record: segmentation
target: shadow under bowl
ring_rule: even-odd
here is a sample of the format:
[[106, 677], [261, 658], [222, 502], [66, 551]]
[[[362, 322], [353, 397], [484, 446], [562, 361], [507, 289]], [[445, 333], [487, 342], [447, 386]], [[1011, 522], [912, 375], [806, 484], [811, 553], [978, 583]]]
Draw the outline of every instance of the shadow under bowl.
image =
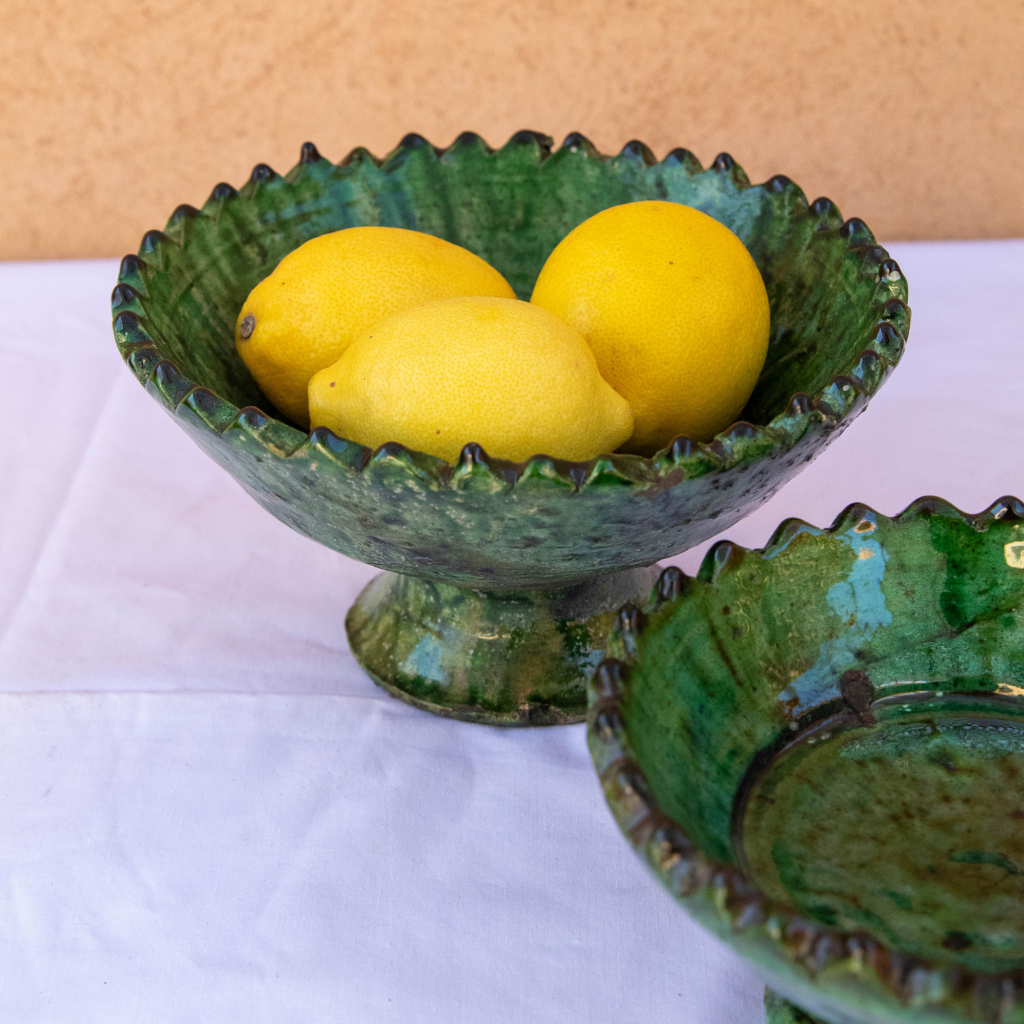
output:
[[[375, 680], [403, 699], [438, 713], [506, 725], [577, 721], [585, 714], [585, 682], [599, 660], [615, 608], [650, 589], [653, 562], [698, 544], [759, 506], [814, 457], [860, 413], [902, 356], [910, 319], [905, 278], [860, 219], [845, 220], [827, 198], [809, 204], [799, 188], [782, 175], [755, 187], [726, 153], [706, 170], [684, 149], [657, 162], [642, 143], [631, 143], [616, 157], [601, 156], [585, 138], [573, 133], [555, 153], [545, 136], [522, 131], [496, 152], [470, 132], [443, 151], [412, 134], [382, 162], [360, 148], [335, 165], [306, 143], [300, 163], [283, 178], [261, 163], [241, 190], [219, 184], [201, 210], [179, 206], [163, 231], [148, 232], [137, 255], [125, 256], [113, 296], [114, 333], [122, 355], [140, 381], [202, 448], [274, 516], [312, 540], [389, 572], [372, 583], [347, 616], [352, 651]], [[746, 244], [763, 275], [772, 309], [767, 364], [741, 420], [706, 445], [682, 437], [652, 458], [609, 454], [578, 464], [538, 455], [521, 464], [501, 461], [469, 442], [456, 465], [390, 442], [373, 451], [320, 427], [308, 435], [278, 417], [235, 352], [234, 324], [246, 296], [287, 253], [319, 234], [357, 225], [380, 224], [425, 231], [463, 246], [489, 261], [526, 300], [546, 257], [571, 228], [608, 206], [644, 199], [670, 200], [697, 207], [731, 228]]]
[[[830, 1022], [1011, 1021], [1024, 1017], [1024, 723], [1024, 504], [1009, 496], [973, 517], [936, 498], [921, 498], [892, 520], [858, 504], [847, 508], [828, 531], [789, 519], [761, 551], [721, 542], [710, 551], [695, 579], [668, 568], [645, 608], [624, 607], [590, 691], [589, 744], [610, 807], [626, 837], [664, 885], [694, 917], [751, 961], [772, 988], [805, 1011]], [[772, 995], [768, 1018], [779, 1024], [797, 1012]]]

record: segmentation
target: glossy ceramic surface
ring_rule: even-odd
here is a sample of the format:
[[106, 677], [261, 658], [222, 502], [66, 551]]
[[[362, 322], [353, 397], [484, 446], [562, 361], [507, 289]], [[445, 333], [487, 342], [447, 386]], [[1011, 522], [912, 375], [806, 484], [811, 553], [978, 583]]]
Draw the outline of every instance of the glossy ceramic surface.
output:
[[1024, 505], [1004, 497], [981, 515], [967, 516], [939, 499], [925, 497], [893, 520], [853, 505], [826, 531], [793, 519], [781, 525], [766, 549], [751, 551], [723, 542], [711, 549], [696, 580], [666, 569], [645, 609], [624, 608], [591, 688], [590, 745], [611, 808], [628, 839], [687, 910], [755, 963], [771, 986], [807, 1012], [831, 1022], [1017, 1020], [1024, 966]]
[[[267, 510], [300, 533], [353, 557], [403, 575], [486, 592], [558, 590], [607, 573], [645, 566], [702, 541], [765, 501], [860, 413], [900, 359], [909, 327], [906, 283], [900, 270], [859, 219], [845, 221], [826, 198], [809, 204], [799, 188], [781, 175], [755, 187], [724, 153], [706, 171], [683, 149], [656, 163], [644, 145], [631, 142], [618, 157], [602, 158], [584, 138], [573, 134], [557, 152], [537, 133], [520, 132], [497, 152], [468, 132], [444, 152], [411, 135], [381, 163], [360, 149], [335, 166], [307, 144], [300, 163], [284, 177], [260, 164], [241, 191], [219, 184], [201, 210], [179, 206], [164, 231], [148, 232], [137, 255], [125, 257], [113, 296], [114, 331], [121, 354], [150, 393]], [[525, 299], [549, 251], [578, 223], [609, 205], [646, 198], [670, 199], [700, 208], [737, 231], [763, 272], [773, 313], [767, 364], [742, 420], [705, 446], [681, 437], [652, 459], [613, 454], [575, 465], [539, 455], [518, 465], [491, 458], [469, 439], [457, 466], [392, 443], [372, 451], [320, 428], [308, 436], [275, 415], [234, 351], [234, 320], [246, 296], [287, 252], [320, 233], [360, 224], [394, 225], [426, 231], [467, 247], [493, 264]], [[379, 679], [385, 671], [376, 649], [355, 651]], [[505, 693], [508, 680], [482, 679], [480, 687]]]
[[658, 567], [602, 575], [572, 587], [551, 591], [478, 591], [391, 573], [381, 573], [368, 585], [347, 614], [346, 626], [352, 647], [377, 684], [414, 705], [448, 717], [499, 725], [555, 725], [580, 721], [586, 706], [586, 683], [602, 658], [606, 639], [618, 609], [627, 601], [644, 600], [658, 576]]
[[819, 1024], [818, 1020], [782, 997], [771, 989], [766, 987], [764, 1002], [766, 1024]]

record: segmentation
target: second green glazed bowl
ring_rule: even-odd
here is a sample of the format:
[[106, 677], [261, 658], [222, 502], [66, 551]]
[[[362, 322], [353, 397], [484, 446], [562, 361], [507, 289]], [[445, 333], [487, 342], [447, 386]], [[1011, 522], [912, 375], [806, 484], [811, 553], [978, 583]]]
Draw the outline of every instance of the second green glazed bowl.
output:
[[923, 498], [892, 520], [855, 504], [826, 531], [794, 519], [782, 524], [764, 550], [747, 550], [723, 541], [710, 550], [696, 579], [666, 569], [647, 607], [624, 607], [591, 690], [589, 744], [608, 802], [628, 841], [689, 913], [752, 962], [775, 992], [766, 1000], [770, 1024], [806, 1024], [806, 1013], [833, 1024], [1008, 1024], [1024, 1018], [1024, 504], [1004, 497], [978, 516], [965, 515], [938, 498]]
[[[468, 132], [443, 152], [412, 134], [382, 162], [360, 149], [333, 165], [307, 143], [299, 164], [283, 178], [261, 163], [241, 190], [219, 184], [201, 210], [179, 206], [163, 231], [148, 232], [137, 255], [125, 256], [113, 296], [114, 331], [121, 354], [148, 392], [269, 512], [301, 534], [387, 572], [370, 583], [346, 617], [351, 649], [372, 677], [396, 696], [440, 714], [499, 724], [578, 722], [586, 712], [586, 680], [600, 659], [615, 608], [646, 593], [657, 574], [651, 564], [701, 542], [751, 512], [807, 464], [862, 411], [902, 356], [910, 321], [905, 278], [859, 219], [844, 220], [829, 199], [809, 203], [798, 187], [782, 175], [755, 187], [726, 153], [705, 170], [687, 150], [675, 150], [658, 163], [642, 143], [630, 143], [617, 157], [603, 157], [581, 135], [570, 135], [555, 153], [547, 137], [521, 131], [497, 152]], [[548, 254], [573, 227], [606, 207], [640, 199], [666, 199], [697, 207], [732, 228], [748, 247], [766, 282], [772, 317], [768, 362], [741, 420], [706, 445], [681, 437], [652, 458], [609, 454], [581, 464], [538, 455], [523, 463], [502, 462], [468, 442], [455, 466], [390, 442], [373, 451], [320, 427], [307, 435], [277, 416], [234, 351], [234, 323], [245, 297], [286, 254], [316, 235], [356, 225], [379, 224], [422, 230], [464, 246], [496, 266], [525, 300]]]

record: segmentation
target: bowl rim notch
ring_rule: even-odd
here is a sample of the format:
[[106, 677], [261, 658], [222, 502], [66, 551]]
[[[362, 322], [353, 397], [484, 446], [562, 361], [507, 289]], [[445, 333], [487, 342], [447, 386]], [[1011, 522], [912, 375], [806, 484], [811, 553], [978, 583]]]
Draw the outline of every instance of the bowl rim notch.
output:
[[795, 534], [834, 535], [846, 532], [868, 517], [897, 525], [937, 514], [957, 518], [981, 532], [998, 520], [1024, 520], [1024, 502], [1011, 495], [1000, 497], [977, 515], [966, 514], [945, 499], [930, 495], [919, 498], [890, 518], [859, 502], [847, 506], [825, 530], [796, 517], [781, 522], [764, 548], [746, 548], [723, 539], [709, 549], [695, 578], [668, 566], [658, 579], [646, 610], [628, 604], [618, 611], [609, 645], [616, 656], [603, 659], [588, 686], [587, 744], [607, 802], [626, 840], [667, 891], [700, 922], [754, 963], [771, 987], [808, 1012], [829, 1019], [838, 1013], [848, 1017], [858, 1003], [866, 1021], [933, 1020], [932, 1010], [947, 1020], [1004, 1021], [1024, 997], [1024, 968], [995, 972], [976, 971], [956, 962], [898, 952], [865, 931], [846, 931], [809, 920], [790, 904], [771, 899], [736, 866], [704, 852], [688, 835], [686, 829], [663, 810], [630, 744], [625, 708], [631, 676], [648, 613], [682, 600], [697, 586], [711, 589], [749, 554], [784, 558]]
[[[900, 361], [909, 331], [910, 315], [903, 272], [859, 217], [842, 220], [836, 205], [823, 196], [809, 204], [800, 188], [784, 175], [775, 175], [762, 185], [753, 185], [733, 158], [724, 152], [705, 170], [689, 150], [675, 148], [659, 163], [645, 144], [633, 139], [616, 156], [603, 156], [580, 132], [569, 133], [561, 147], [553, 150], [551, 138], [536, 131], [519, 131], [501, 148], [494, 150], [477, 134], [463, 131], [448, 148], [436, 147], [412, 132], [382, 160], [359, 146], [336, 165], [325, 159], [311, 142], [303, 144], [299, 162], [283, 176], [260, 162], [240, 190], [221, 182], [200, 210], [185, 203], [174, 210], [163, 231], [146, 232], [138, 253], [123, 257], [111, 301], [114, 332], [119, 351], [140, 382], [173, 414], [186, 406], [211, 435], [241, 429], [256, 439], [269, 459], [283, 460], [315, 450], [357, 474], [381, 460], [401, 465], [434, 488], [486, 487], [498, 493], [510, 491], [521, 482], [545, 478], [573, 494], [603, 483], [623, 484], [644, 494], [712, 473], [753, 464], [769, 454], [777, 457], [796, 447], [809, 429], [841, 430], [854, 420]], [[455, 465], [392, 441], [372, 449], [320, 427], [307, 434], [256, 406], [239, 407], [191, 378], [160, 352], [159, 336], [146, 313], [147, 277], [164, 266], [169, 251], [185, 247], [198, 218], [219, 218], [226, 204], [252, 203], [262, 189], [285, 189], [310, 174], [329, 174], [363, 161], [371, 161], [385, 175], [398, 169], [414, 152], [423, 151], [441, 164], [470, 148], [480, 149], [490, 160], [529, 150], [540, 165], [558, 161], [562, 153], [574, 153], [612, 164], [624, 174], [641, 175], [665, 165], [683, 168], [687, 175], [723, 175], [732, 189], [785, 193], [800, 215], [814, 220], [816, 229], [837, 231], [861, 262], [861, 273], [874, 274], [873, 325], [851, 361], [815, 394], [793, 393], [784, 410], [763, 426], [738, 420], [705, 444], [681, 435], [652, 457], [607, 453], [585, 462], [572, 462], [538, 454], [519, 463], [491, 457], [473, 441], [464, 446]]]

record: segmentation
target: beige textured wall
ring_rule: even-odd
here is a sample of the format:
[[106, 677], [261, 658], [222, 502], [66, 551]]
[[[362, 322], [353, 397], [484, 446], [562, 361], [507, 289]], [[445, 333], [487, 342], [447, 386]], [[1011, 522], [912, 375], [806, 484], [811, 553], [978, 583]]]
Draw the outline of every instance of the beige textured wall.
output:
[[809, 197], [828, 194], [847, 215], [861, 215], [882, 239], [1024, 236], [1024, 4], [1015, 0], [707, 0], [287, 0], [2, 0], [0, 43], [0, 167], [4, 181], [0, 258], [118, 255], [135, 249], [144, 230], [162, 224], [180, 201], [200, 205], [216, 182], [241, 183], [258, 160], [285, 172], [307, 138], [335, 161], [359, 143], [382, 155], [409, 129], [447, 145], [463, 129], [477, 130], [496, 145], [524, 126], [560, 137], [576, 128], [609, 153], [637, 136], [662, 156], [675, 145], [688, 146], [706, 164], [725, 148], [758, 180], [783, 171], [802, 185]]

